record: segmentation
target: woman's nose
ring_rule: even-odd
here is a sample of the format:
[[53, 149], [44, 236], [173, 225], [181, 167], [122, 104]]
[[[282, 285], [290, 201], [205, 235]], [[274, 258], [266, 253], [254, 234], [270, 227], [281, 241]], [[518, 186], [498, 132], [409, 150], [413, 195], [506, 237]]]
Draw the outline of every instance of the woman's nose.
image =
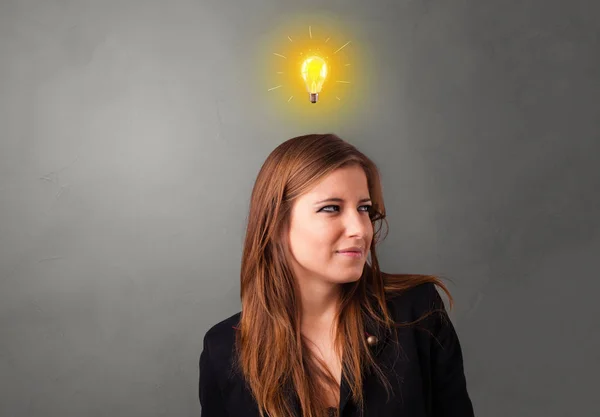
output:
[[346, 217], [345, 224], [347, 234], [352, 235], [356, 235], [365, 236], [367, 230], [370, 225], [370, 221], [366, 214], [361, 213], [357, 212], [349, 215]]

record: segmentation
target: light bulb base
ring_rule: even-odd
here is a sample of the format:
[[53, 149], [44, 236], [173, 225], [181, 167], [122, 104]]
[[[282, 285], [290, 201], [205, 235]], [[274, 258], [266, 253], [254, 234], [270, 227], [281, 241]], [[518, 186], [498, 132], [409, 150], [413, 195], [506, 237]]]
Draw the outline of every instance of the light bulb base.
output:
[[318, 93], [309, 93], [309, 98], [311, 103], [316, 103], [318, 99]]

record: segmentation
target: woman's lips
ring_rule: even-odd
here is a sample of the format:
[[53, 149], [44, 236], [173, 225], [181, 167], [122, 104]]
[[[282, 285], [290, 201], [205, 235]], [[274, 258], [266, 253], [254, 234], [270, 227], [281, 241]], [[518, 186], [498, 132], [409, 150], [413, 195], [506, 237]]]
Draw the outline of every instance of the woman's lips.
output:
[[337, 253], [341, 255], [342, 255], [354, 258], [358, 258], [362, 257], [362, 252], [356, 251], [338, 251]]

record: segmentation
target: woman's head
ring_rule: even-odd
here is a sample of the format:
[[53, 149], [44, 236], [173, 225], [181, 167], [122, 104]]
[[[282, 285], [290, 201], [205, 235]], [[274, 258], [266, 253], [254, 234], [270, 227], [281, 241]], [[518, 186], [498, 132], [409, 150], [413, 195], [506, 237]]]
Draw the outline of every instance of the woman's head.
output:
[[[279, 258], [297, 279], [318, 280], [330, 283], [345, 283], [356, 281], [361, 277], [367, 256], [379, 237], [379, 229], [373, 226], [385, 217], [385, 213], [378, 170], [371, 160], [352, 145], [333, 134], [313, 134], [292, 138], [279, 145], [268, 157], [258, 175], [252, 194], [248, 220], [245, 250], [249, 258], [268, 257], [273, 260]], [[362, 248], [362, 255], [359, 259], [337, 252], [355, 246]], [[246, 283], [242, 282], [242, 299]]]

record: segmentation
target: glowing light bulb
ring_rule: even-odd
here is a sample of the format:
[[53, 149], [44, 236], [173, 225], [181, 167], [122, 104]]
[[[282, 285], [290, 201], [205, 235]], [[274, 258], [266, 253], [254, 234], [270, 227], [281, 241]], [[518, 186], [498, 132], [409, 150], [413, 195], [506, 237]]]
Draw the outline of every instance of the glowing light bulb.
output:
[[310, 102], [315, 104], [318, 99], [318, 95], [327, 76], [328, 70], [325, 60], [317, 56], [310, 56], [302, 63], [301, 72], [303, 78], [309, 95]]

